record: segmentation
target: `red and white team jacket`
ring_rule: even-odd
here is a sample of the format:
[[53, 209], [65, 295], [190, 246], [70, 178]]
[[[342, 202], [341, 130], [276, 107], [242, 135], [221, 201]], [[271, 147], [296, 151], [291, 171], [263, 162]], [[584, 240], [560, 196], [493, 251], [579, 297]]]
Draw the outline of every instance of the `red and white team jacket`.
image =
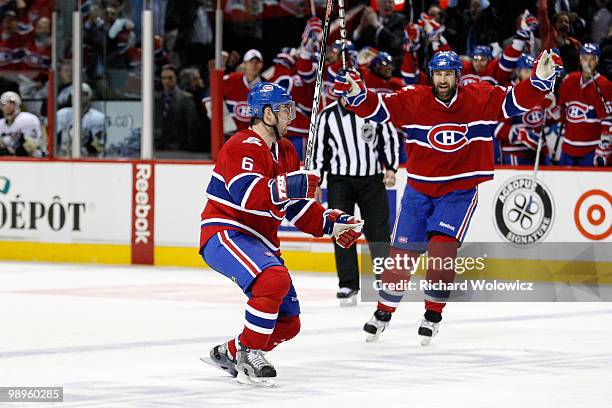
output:
[[259, 238], [272, 252], [279, 253], [280, 242], [277, 233], [281, 221], [285, 218], [302, 231], [319, 237], [323, 235], [323, 215], [325, 208], [314, 199], [292, 200], [282, 206], [275, 205], [272, 201], [269, 183], [273, 178], [281, 174], [299, 170], [299, 160], [294, 147], [287, 139], [282, 138], [269, 149], [262, 138], [254, 131], [248, 129], [236, 133], [225, 143], [220, 151], [218, 160], [213, 170], [213, 175], [207, 189], [207, 201], [201, 217], [200, 249], [217, 232], [225, 230], [237, 230]]
[[31, 32], [28, 37], [24, 49], [25, 51], [22, 62], [22, 69], [37, 70], [42, 74], [46, 76], [47, 71], [50, 69], [51, 61], [52, 45], [50, 41], [48, 43], [37, 40], [35, 33]]
[[543, 126], [550, 122], [557, 122], [559, 118], [558, 110], [554, 109], [556, 106], [556, 102], [554, 94], [548, 93], [543, 100], [525, 114], [511, 117], [500, 122], [494, 133], [495, 137], [499, 140], [502, 153], [504, 154], [526, 159], [534, 159], [537, 147], [537, 141], [532, 145], [529, 146], [523, 143], [513, 143], [513, 135], [521, 128], [528, 129], [540, 135]]
[[[582, 157], [594, 151], [600, 142], [602, 132], [606, 132], [612, 121], [606, 113], [606, 109], [592, 79], [584, 81], [580, 72], [572, 72], [564, 78], [560, 87], [559, 102], [561, 109], [561, 118], [564, 123], [565, 131], [562, 147], [564, 153], [577, 157]], [[612, 106], [612, 85], [609, 80], [597, 72], [595, 79], [601, 90], [609, 110]]]
[[350, 106], [359, 116], [378, 122], [391, 121], [395, 126], [404, 129], [406, 140], [408, 182], [418, 191], [429, 196], [437, 197], [452, 191], [470, 189], [482, 182], [493, 178], [494, 155], [493, 148], [493, 133], [500, 120], [526, 113], [543, 99], [546, 93], [532, 86], [530, 81], [524, 81], [514, 87], [493, 86], [486, 82], [479, 82], [459, 89], [448, 105], [434, 97], [431, 86], [409, 85], [397, 93], [382, 95], [368, 90], [366, 98], [357, 106]]
[[247, 101], [247, 96], [252, 86], [256, 85], [260, 81], [259, 79], [250, 84], [248, 82], [245, 74], [241, 72], [236, 72], [223, 76], [223, 95], [229, 112], [230, 112], [238, 130], [242, 130], [247, 129], [250, 125], [250, 116]]
[[24, 54], [24, 48], [27, 38], [28, 32], [22, 31], [16, 31], [9, 35], [4, 32], [0, 33], [0, 69], [11, 70], [17, 70], [21, 68], [21, 64]]

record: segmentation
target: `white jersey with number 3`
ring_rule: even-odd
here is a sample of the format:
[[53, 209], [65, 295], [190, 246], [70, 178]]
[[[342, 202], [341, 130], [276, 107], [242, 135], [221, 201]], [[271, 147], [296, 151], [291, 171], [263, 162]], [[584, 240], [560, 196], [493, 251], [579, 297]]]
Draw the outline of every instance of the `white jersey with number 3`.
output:
[[10, 125], [5, 118], [0, 119], [0, 143], [12, 153], [14, 154], [16, 150], [23, 146], [26, 151], [31, 155], [35, 157], [43, 157], [45, 149], [41, 123], [37, 116], [28, 112], [20, 112]]

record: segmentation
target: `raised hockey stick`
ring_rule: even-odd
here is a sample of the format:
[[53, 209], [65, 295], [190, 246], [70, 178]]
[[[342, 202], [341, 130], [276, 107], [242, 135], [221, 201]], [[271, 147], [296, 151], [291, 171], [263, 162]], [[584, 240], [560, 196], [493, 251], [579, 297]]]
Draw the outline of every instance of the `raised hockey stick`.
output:
[[338, 0], [338, 4], [339, 10], [338, 10], [340, 25], [340, 36], [342, 44], [341, 53], [342, 69], [345, 70], [347, 69], [347, 58], [346, 53], [347, 55], [346, 25], [345, 12], [344, 0]]
[[593, 81], [595, 85], [596, 89], [597, 92], [604, 107], [604, 109], [606, 113], [606, 115], [610, 115], [612, 112], [611, 113], [612, 106], [609, 104], [607, 104], [602, 91], [591, 70], [587, 69], [585, 69], [589, 76]]
[[318, 114], [320, 97], [324, 66], [325, 62], [326, 48], [327, 38], [329, 33], [331, 16], [333, 5], [332, 0], [327, 0], [324, 24], [321, 45], [321, 49], [318, 64], [313, 100], [306, 151], [304, 162], [304, 169], [309, 170], [312, 164], [313, 148], [315, 134], [318, 123]]

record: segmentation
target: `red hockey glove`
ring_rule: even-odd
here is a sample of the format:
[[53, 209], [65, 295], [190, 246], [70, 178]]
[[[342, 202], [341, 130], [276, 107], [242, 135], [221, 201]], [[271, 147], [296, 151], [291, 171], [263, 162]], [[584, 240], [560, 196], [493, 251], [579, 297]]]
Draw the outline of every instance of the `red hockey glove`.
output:
[[290, 200], [297, 200], [301, 199], [314, 198], [316, 189], [320, 178], [318, 172], [301, 170], [280, 175], [270, 181], [270, 186], [272, 202], [277, 205], [285, 204]]
[[308, 20], [302, 36], [301, 47], [305, 50], [313, 54], [319, 51], [321, 44], [321, 40], [323, 31], [321, 21], [318, 17], [313, 17]]
[[527, 10], [525, 10], [521, 16], [518, 28], [516, 32], [516, 37], [522, 40], [527, 41], [531, 39], [532, 34], [538, 27], [538, 19]]
[[333, 88], [333, 93], [339, 97], [344, 97], [349, 105], [357, 106], [366, 98], [367, 90], [358, 72], [352, 68], [347, 71], [341, 70], [336, 75]]
[[413, 52], [417, 51], [420, 47], [420, 37], [421, 27], [416, 24], [409, 24], [405, 27], [404, 32], [405, 41], [404, 44], [404, 50], [408, 52]]
[[530, 150], [537, 151], [537, 147], [539, 139], [539, 134], [532, 130], [520, 127], [510, 136], [510, 142], [513, 144], [522, 144], [528, 147]]
[[325, 234], [332, 236], [337, 244], [343, 248], [349, 248], [356, 242], [361, 235], [361, 233], [364, 223], [363, 221], [336, 209], [330, 209], [325, 211], [324, 216], [324, 226], [323, 230]]

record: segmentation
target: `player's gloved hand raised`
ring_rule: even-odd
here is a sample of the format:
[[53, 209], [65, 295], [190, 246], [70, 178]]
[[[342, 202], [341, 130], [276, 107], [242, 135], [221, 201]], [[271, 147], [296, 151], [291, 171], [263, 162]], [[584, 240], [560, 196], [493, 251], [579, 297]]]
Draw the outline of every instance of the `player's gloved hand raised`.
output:
[[318, 17], [313, 17], [308, 20], [302, 36], [301, 45], [300, 49], [308, 53], [313, 54], [319, 51], [321, 44], [321, 40], [323, 32], [321, 21]]
[[530, 81], [533, 86], [543, 91], [547, 91], [552, 89], [554, 85], [554, 81], [558, 75], [563, 71], [563, 64], [561, 58], [558, 53], [558, 50], [553, 49], [551, 50], [545, 50], [540, 53], [535, 62], [533, 69], [532, 69]]
[[325, 211], [324, 216], [324, 225], [323, 230], [324, 234], [331, 235], [337, 244], [343, 248], [350, 248], [357, 240], [360, 237], [364, 222], [361, 220], [336, 209], [330, 209]]
[[518, 38], [526, 41], [530, 40], [533, 33], [538, 27], [538, 19], [527, 10], [525, 10], [521, 16], [516, 33], [516, 38]]
[[445, 26], [442, 25], [438, 22], [431, 16], [426, 13], [421, 13], [420, 18], [418, 22], [419, 26], [421, 26], [425, 32], [429, 40], [434, 40], [438, 36], [442, 34], [445, 30]]
[[409, 23], [404, 30], [404, 50], [407, 52], [416, 52], [420, 47], [420, 37], [421, 27], [418, 25]]
[[521, 144], [529, 148], [530, 150], [537, 151], [537, 147], [540, 136], [538, 133], [530, 129], [523, 128], [521, 127], [512, 132], [510, 136], [510, 142], [513, 144]]
[[273, 203], [277, 205], [281, 205], [286, 203], [290, 200], [297, 200], [301, 199], [314, 198], [316, 189], [320, 178], [318, 172], [301, 170], [279, 175], [270, 181], [271, 198]]
[[357, 70], [353, 69], [347, 70], [340, 70], [336, 75], [333, 88], [333, 93], [339, 97], [344, 97], [349, 105], [357, 106], [365, 100], [367, 94], [367, 90]]

